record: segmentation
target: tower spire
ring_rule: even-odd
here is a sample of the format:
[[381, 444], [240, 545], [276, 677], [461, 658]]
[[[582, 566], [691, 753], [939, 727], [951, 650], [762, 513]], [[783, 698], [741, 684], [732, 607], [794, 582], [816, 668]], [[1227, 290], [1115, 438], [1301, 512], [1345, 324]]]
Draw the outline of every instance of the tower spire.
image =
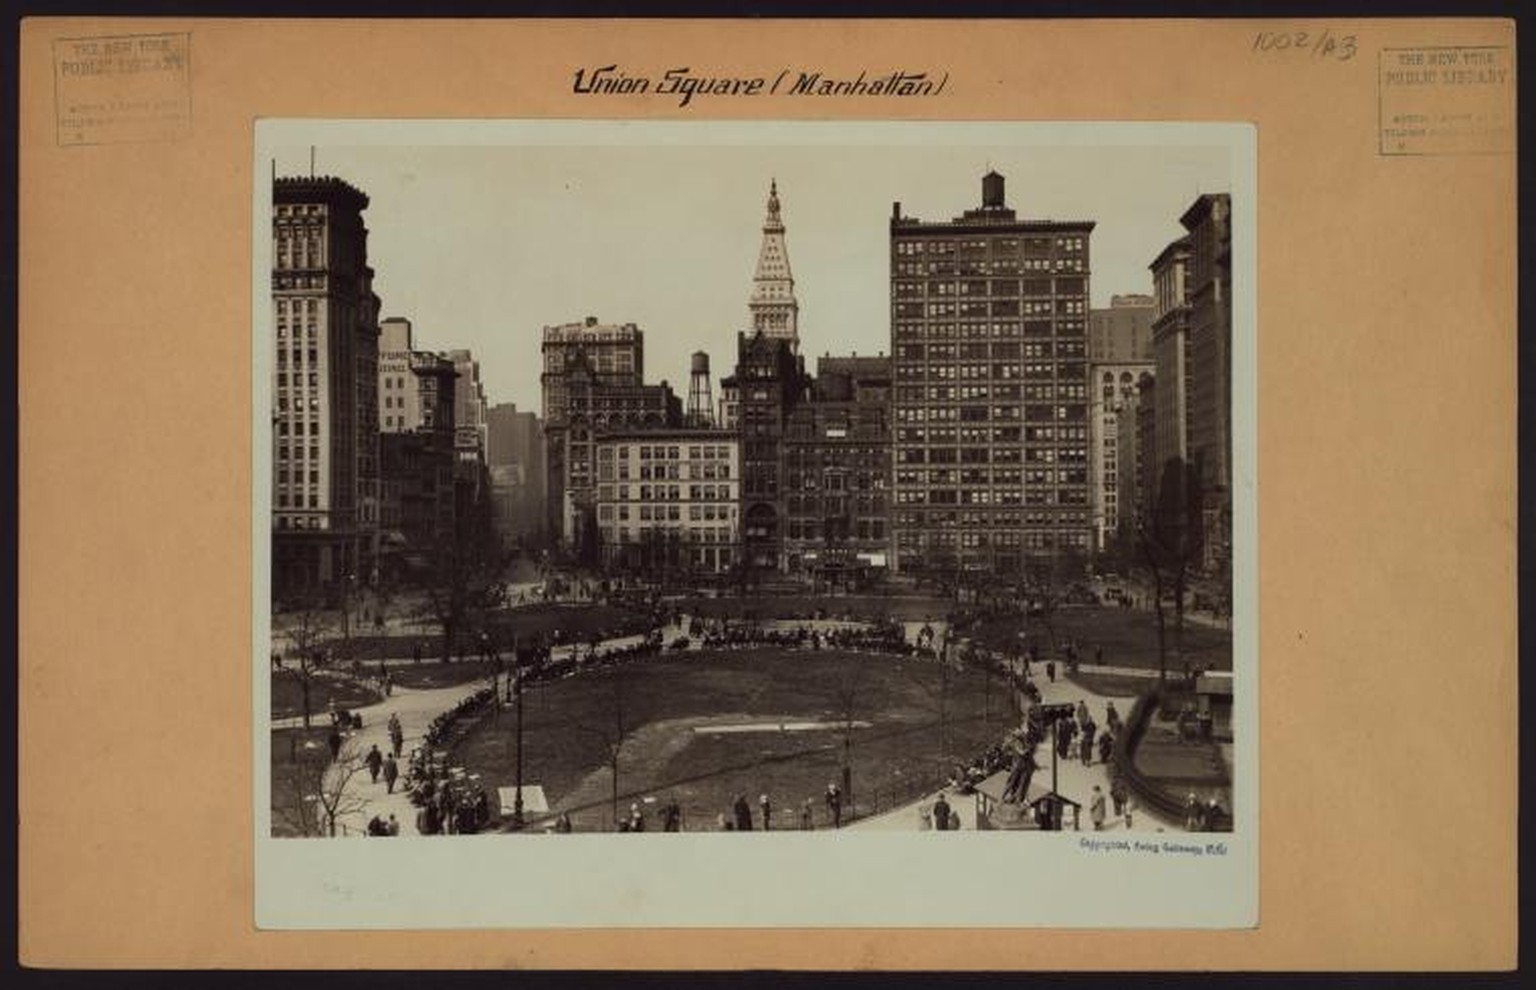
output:
[[780, 202], [777, 191], [776, 178], [771, 178], [766, 215], [762, 229], [762, 239], [749, 306], [753, 330], [769, 337], [788, 340], [793, 351], [798, 352], [798, 304], [794, 294], [794, 282], [788, 258]]

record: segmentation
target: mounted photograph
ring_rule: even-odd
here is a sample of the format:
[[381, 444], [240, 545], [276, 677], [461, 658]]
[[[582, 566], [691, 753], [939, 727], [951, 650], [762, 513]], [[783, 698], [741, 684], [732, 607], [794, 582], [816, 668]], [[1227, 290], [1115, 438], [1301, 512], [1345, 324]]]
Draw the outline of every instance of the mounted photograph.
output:
[[[363, 863], [384, 858], [473, 864], [480, 855], [575, 862], [576, 848], [658, 865], [700, 846], [745, 869], [817, 871], [820, 859], [873, 856], [895, 838], [939, 845], [918, 858], [1047, 859], [1055, 870], [1227, 859], [1256, 840], [1256, 790], [1252, 253], [1252, 130], [1238, 125], [813, 124], [267, 121], [258, 129], [255, 207], [257, 836], [270, 855]], [[664, 911], [628, 922], [704, 923]], [[505, 904], [509, 919], [563, 915]]]

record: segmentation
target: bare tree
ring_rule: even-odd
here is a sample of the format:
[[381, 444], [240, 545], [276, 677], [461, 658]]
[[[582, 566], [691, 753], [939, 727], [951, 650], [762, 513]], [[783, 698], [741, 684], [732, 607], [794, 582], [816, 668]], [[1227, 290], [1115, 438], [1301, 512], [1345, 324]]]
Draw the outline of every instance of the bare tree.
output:
[[855, 661], [841, 667], [837, 678], [833, 684], [834, 711], [840, 724], [842, 747], [841, 785], [844, 801], [851, 812], [854, 807], [854, 796], [851, 773], [851, 753], [853, 733], [857, 725], [857, 715], [861, 709], [866, 663]]
[[1167, 624], [1163, 604], [1164, 588], [1170, 588], [1175, 602], [1174, 647], [1175, 656], [1182, 656], [1183, 615], [1187, 578], [1192, 563], [1201, 559], [1204, 533], [1201, 483], [1198, 466], [1174, 457], [1165, 464], [1156, 500], [1151, 509], [1148, 522], [1138, 531], [1138, 546], [1152, 574], [1154, 585], [1154, 607], [1157, 621], [1159, 657], [1159, 686], [1167, 682]]
[[278, 673], [294, 681], [300, 689], [303, 725], [306, 729], [310, 727], [312, 711], [312, 689], [319, 672], [326, 667], [326, 660], [319, 647], [324, 628], [320, 610], [312, 603], [306, 603], [294, 616], [293, 622], [283, 633], [291, 645], [287, 661], [279, 668]]
[[346, 739], [333, 760], [328, 751], [310, 742], [301, 751], [289, 780], [288, 800], [273, 808], [275, 815], [293, 830], [304, 836], [335, 836], [339, 819], [366, 810], [367, 800], [348, 788], [353, 778], [366, 770], [365, 756], [354, 739]]

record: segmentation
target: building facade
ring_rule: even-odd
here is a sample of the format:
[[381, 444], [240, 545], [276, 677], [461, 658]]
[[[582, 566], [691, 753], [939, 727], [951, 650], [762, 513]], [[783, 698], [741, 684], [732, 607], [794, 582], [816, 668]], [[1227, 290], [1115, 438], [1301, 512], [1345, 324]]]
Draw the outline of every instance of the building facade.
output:
[[890, 248], [894, 443], [893, 570], [1017, 574], [1028, 561], [1089, 552], [1094, 534], [1090, 479], [1087, 332], [1092, 221], [1021, 220], [1005, 202], [1003, 176], [991, 171], [982, 179], [982, 205], [946, 222], [925, 222], [903, 215], [897, 202], [890, 223]]
[[273, 265], [271, 283], [276, 324], [274, 328], [272, 576], [274, 597], [345, 594], [349, 587], [372, 580], [377, 568], [379, 514], [378, 299], [371, 288], [374, 274], [367, 261], [366, 194], [338, 178], [276, 178], [273, 187]]
[[[574, 533], [573, 506], [566, 489], [569, 472], [570, 414], [570, 375], [581, 374], [592, 384], [629, 388], [642, 385], [644, 347], [643, 332], [634, 324], [603, 324], [590, 315], [584, 321], [543, 327], [541, 350], [542, 417], [545, 437], [545, 530], [552, 538], [568, 542]], [[591, 443], [588, 436], [577, 443]]]
[[738, 356], [735, 372], [722, 383], [722, 392], [733, 396], [736, 410], [733, 427], [741, 442], [741, 562], [755, 571], [782, 571], [788, 568], [784, 551], [785, 511], [783, 502], [784, 438], [787, 420], [803, 397], [806, 387], [803, 358], [795, 352], [789, 340], [757, 332], [738, 334]]
[[1231, 505], [1231, 374], [1230, 196], [1226, 194], [1208, 194], [1199, 196], [1180, 219], [1188, 234], [1188, 451], [1201, 487], [1200, 499], [1204, 526], [1202, 568], [1208, 570], [1224, 568], [1230, 559]]
[[544, 519], [544, 443], [542, 427], [535, 413], [518, 411], [515, 404], [505, 403], [489, 408], [487, 418], [488, 455], [496, 526], [508, 542], [535, 543], [541, 541]]
[[455, 447], [456, 369], [452, 362], [435, 354], [416, 349], [410, 322], [399, 317], [381, 321], [381, 354], [379, 367], [381, 488], [381, 571], [393, 577], [409, 577], [429, 566], [433, 550], [453, 540], [456, 515], [454, 480], [456, 457]]
[[759, 255], [748, 305], [751, 329], [769, 338], [787, 340], [792, 353], [799, 353], [798, 307], [785, 239], [785, 230], [775, 181], [771, 181]]
[[603, 434], [596, 444], [597, 476], [596, 517], [603, 561], [611, 568], [635, 570], [661, 577], [727, 573], [737, 561], [740, 538], [740, 440], [734, 433], [710, 429], [654, 429], [617, 429]]
[[1089, 364], [1093, 388], [1090, 413], [1091, 474], [1094, 497], [1095, 549], [1103, 552], [1111, 538], [1118, 532], [1120, 508], [1124, 502], [1121, 483], [1123, 476], [1119, 442], [1120, 412], [1126, 404], [1134, 401], [1141, 375], [1151, 373], [1155, 366], [1149, 361], [1129, 362], [1103, 361]]
[[455, 448], [458, 461], [467, 466], [485, 464], [487, 447], [487, 404], [478, 361], [468, 349], [454, 349], [441, 353], [441, 357], [452, 364], [458, 376], [455, 392], [454, 418], [455, 428]]
[[1153, 348], [1156, 384], [1154, 414], [1156, 426], [1151, 463], [1154, 483], [1143, 489], [1143, 496], [1156, 500], [1162, 475], [1172, 462], [1187, 463], [1189, 454], [1188, 365], [1188, 331], [1189, 325], [1188, 282], [1189, 245], [1187, 237], [1170, 243], [1150, 265], [1154, 286]]
[[1109, 308], [1097, 308], [1090, 311], [1089, 355], [1090, 361], [1108, 363], [1118, 362], [1133, 363], [1150, 361], [1152, 352], [1152, 316], [1155, 303], [1153, 296], [1148, 294], [1118, 294], [1111, 297]]
[[891, 360], [884, 357], [823, 357], [803, 399], [789, 413], [784, 435], [783, 515], [785, 519], [784, 550], [789, 573], [808, 575], [832, 587], [853, 587], [887, 570], [890, 556], [891, 412]]

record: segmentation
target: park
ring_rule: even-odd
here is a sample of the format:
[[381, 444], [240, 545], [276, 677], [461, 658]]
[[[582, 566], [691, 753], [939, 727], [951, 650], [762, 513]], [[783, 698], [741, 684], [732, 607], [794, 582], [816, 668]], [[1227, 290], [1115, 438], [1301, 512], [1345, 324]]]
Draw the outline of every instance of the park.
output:
[[[379, 834], [389, 815], [404, 835], [573, 831], [704, 831], [769, 828], [926, 827], [937, 795], [965, 804], [971, 828], [1035, 828], [1029, 815], [1005, 814], [996, 797], [1018, 729], [1041, 700], [1120, 707], [1135, 726], [1102, 755], [1037, 774], [1030, 795], [1054, 793], [1081, 811], [1094, 788], [1135, 783], [1146, 827], [1186, 828], [1188, 801], [1230, 803], [1230, 631], [1214, 621], [1180, 621], [1173, 661], [1160, 645], [1153, 614], [1122, 601], [1058, 604], [1047, 613], [1023, 603], [963, 602], [928, 592], [815, 595], [794, 592], [702, 596], [523, 569], [500, 601], [446, 637], [425, 606], [407, 599], [356, 603], [356, 615], [286, 612], [275, 617], [271, 681], [273, 835]], [[367, 769], [368, 749], [391, 750], [386, 721], [401, 725], [400, 782], [387, 788]]]

